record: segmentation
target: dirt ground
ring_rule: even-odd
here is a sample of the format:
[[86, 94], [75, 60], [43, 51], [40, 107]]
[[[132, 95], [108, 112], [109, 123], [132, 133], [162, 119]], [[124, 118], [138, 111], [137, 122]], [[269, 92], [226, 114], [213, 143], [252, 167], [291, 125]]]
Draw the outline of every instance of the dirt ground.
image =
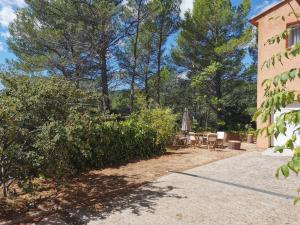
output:
[[[211, 151], [207, 149], [193, 147], [181, 149], [169, 149], [165, 155], [156, 158], [134, 162], [115, 168], [110, 168], [91, 171], [71, 180], [64, 187], [57, 188], [53, 182], [47, 181], [38, 181], [39, 187], [33, 195], [25, 194], [9, 199], [5, 199], [0, 196], [0, 225], [5, 224], [10, 220], [20, 218], [22, 219], [18, 221], [37, 222], [47, 215], [57, 213], [66, 220], [71, 220], [70, 216], [68, 212], [75, 209], [82, 209], [96, 212], [107, 210], [106, 205], [107, 203], [125, 196], [132, 193], [139, 187], [150, 183], [158, 178], [167, 174], [173, 171], [182, 171], [241, 154], [248, 152], [260, 150], [255, 145], [243, 143], [242, 150], [217, 149], [219, 151]], [[34, 221], [30, 221], [33, 217]]]

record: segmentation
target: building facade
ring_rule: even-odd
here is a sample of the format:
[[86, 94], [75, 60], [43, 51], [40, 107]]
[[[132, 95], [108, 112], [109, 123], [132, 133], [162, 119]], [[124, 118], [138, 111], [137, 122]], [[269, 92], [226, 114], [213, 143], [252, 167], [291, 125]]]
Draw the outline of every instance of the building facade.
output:
[[[266, 79], [268, 79], [294, 68], [300, 68], [300, 56], [292, 59], [283, 59], [283, 63], [277, 62], [275, 66], [271, 66], [269, 69], [265, 67], [262, 69], [264, 62], [272, 57], [272, 56], [284, 51], [289, 47], [300, 42], [300, 19], [290, 13], [293, 11], [300, 14], [300, 7], [299, 0], [284, 0], [272, 6], [263, 12], [251, 19], [250, 21], [258, 30], [258, 66], [257, 89], [257, 106], [260, 107], [264, 100], [264, 89], [262, 86], [262, 82]], [[270, 138], [263, 136], [259, 136], [257, 142], [258, 147], [265, 148], [272, 146], [283, 145], [294, 129], [292, 127], [288, 127], [287, 136], [282, 135], [277, 138], [274, 137]], [[291, 31], [287, 39], [272, 45], [266, 44], [268, 39], [280, 34], [288, 28]], [[270, 123], [283, 113], [295, 109], [300, 109], [300, 104], [295, 103], [270, 116]], [[290, 90], [300, 91], [300, 79], [298, 78], [293, 82], [288, 84], [287, 87]], [[260, 118], [257, 122], [258, 129], [266, 126], [266, 124], [262, 124]]]

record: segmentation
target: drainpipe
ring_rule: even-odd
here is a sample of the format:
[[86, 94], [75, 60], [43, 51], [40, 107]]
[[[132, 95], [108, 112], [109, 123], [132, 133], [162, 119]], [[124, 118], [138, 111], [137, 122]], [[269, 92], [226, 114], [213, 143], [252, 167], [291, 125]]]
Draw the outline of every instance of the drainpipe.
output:
[[[300, 22], [298, 15], [296, 11], [291, 4], [291, 2], [288, 2], [288, 3], [294, 14], [298, 22]], [[296, 0], [296, 1], [300, 6], [300, 0]]]

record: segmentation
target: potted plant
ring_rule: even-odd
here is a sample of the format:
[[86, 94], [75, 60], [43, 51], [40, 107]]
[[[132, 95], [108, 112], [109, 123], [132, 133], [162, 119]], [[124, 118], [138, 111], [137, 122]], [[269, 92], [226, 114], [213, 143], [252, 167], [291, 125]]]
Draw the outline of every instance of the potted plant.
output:
[[251, 143], [252, 145], [254, 143], [255, 131], [252, 127], [250, 127], [247, 132], [247, 143]]

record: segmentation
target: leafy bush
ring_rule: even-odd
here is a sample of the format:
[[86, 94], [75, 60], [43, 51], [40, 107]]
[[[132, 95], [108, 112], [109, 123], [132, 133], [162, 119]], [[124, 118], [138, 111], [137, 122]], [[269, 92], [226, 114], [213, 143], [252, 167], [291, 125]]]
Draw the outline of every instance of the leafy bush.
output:
[[[6, 195], [9, 187], [13, 181], [17, 181], [21, 183], [40, 174], [49, 174], [50, 168], [48, 165], [52, 165], [52, 171], [60, 171], [67, 168], [65, 160], [67, 153], [67, 148], [61, 147], [67, 143], [62, 137], [66, 137], [64, 125], [73, 111], [80, 113], [91, 111], [97, 112], [98, 100], [101, 97], [96, 93], [88, 93], [79, 89], [73, 84], [65, 80], [54, 77], [49, 78], [18, 76], [9, 76], [1, 75], [1, 79], [3, 86], [0, 95], [0, 178], [0, 183], [3, 187], [4, 195]], [[49, 135], [46, 137], [47, 131]]]
[[[78, 88], [69, 81], [55, 77], [48, 78], [17, 76], [2, 76], [2, 81], [4, 87], [0, 94], [0, 183], [6, 196], [9, 186], [15, 181], [25, 184], [29, 180], [38, 176], [50, 177], [61, 180], [68, 176], [88, 169], [99, 168], [110, 165], [118, 164], [135, 159], [147, 158], [164, 153], [166, 140], [171, 136], [172, 111], [164, 110], [143, 111], [136, 120], [130, 119], [119, 123], [113, 118], [107, 119], [99, 109], [100, 97], [96, 92], [86, 92]], [[164, 123], [158, 123], [162, 118]]]
[[70, 164], [78, 171], [89, 168], [99, 168], [105, 166], [120, 164], [134, 159], [149, 158], [164, 153], [166, 147], [157, 139], [157, 132], [152, 128], [145, 124], [137, 123], [130, 121], [119, 122], [113, 121], [104, 122], [89, 116], [84, 115], [79, 117], [77, 116], [73, 117], [69, 122], [72, 126], [67, 125], [67, 136], [69, 145], [69, 149], [74, 152], [69, 154], [70, 158]]
[[140, 123], [144, 123], [155, 130], [158, 134], [158, 141], [166, 145], [170, 143], [175, 134], [175, 129], [177, 117], [177, 115], [173, 114], [171, 109], [167, 108], [156, 108], [152, 109], [144, 108], [139, 112], [130, 117], [130, 120], [134, 122]]

